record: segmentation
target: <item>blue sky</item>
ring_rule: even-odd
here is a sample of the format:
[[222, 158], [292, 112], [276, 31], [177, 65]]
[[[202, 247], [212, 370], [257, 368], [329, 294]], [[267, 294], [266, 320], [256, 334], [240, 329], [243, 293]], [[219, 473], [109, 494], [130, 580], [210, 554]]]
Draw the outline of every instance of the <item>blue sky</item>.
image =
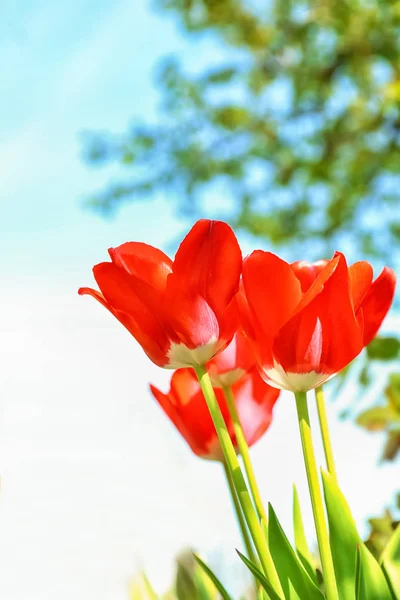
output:
[[[82, 264], [82, 252], [89, 253], [93, 247], [101, 249], [140, 232], [152, 243], [164, 243], [173, 229], [181, 229], [166, 206], [156, 210], [145, 203], [122, 212], [117, 219], [107, 223], [81, 207], [85, 196], [100, 186], [113, 174], [111, 169], [102, 172], [89, 170], [81, 159], [81, 134], [84, 130], [97, 129], [123, 130], [134, 117], [152, 116], [157, 99], [151, 80], [152, 65], [164, 49], [178, 50], [184, 45], [174, 32], [173, 23], [156, 17], [149, 10], [146, 2], [118, 2], [72, 2], [62, 5], [36, 1], [26, 3], [24, 12], [9, 3], [2, 7], [4, 31], [0, 61], [3, 77], [1, 132], [2, 136], [1, 155], [2, 169], [1, 202], [1, 243], [7, 253], [11, 251], [14, 261], [6, 261], [6, 271], [14, 278], [16, 267], [19, 273], [31, 274], [40, 265], [43, 274], [53, 270], [63, 261], [68, 262], [68, 272]], [[160, 227], [161, 220], [165, 226], [166, 215], [168, 227]]]
[[[225, 571], [237, 562], [232, 547], [240, 544], [219, 467], [194, 459], [147, 393], [149, 380], [166, 389], [169, 374], [153, 366], [119, 324], [89, 298], [78, 298], [76, 288], [92, 283], [91, 266], [105, 258], [107, 248], [134, 238], [163, 247], [187, 231], [191, 223], [177, 218], [163, 197], [123, 208], [113, 220], [106, 221], [82, 207], [85, 196], [113, 177], [113, 169], [91, 170], [81, 160], [80, 134], [89, 129], [123, 130], [133, 118], [154, 118], [157, 100], [151, 77], [156, 59], [168, 51], [205, 56], [179, 37], [172, 18], [153, 14], [146, 0], [68, 2], [60, 4], [37, 0], [17, 4], [6, 0], [0, 7], [0, 68], [3, 88], [0, 121], [0, 250], [2, 258], [2, 295], [0, 359], [3, 419], [0, 434], [0, 452], [2, 484], [0, 510], [0, 594], [10, 600], [92, 600], [119, 600], [127, 597], [127, 582], [134, 570], [145, 566], [160, 587], [169, 582], [173, 557], [184, 545], [194, 545], [214, 560], [224, 549]], [[376, 468], [383, 440], [337, 420], [336, 408], [330, 407], [334, 441], [342, 484], [361, 525], [368, 514], [377, 513], [393, 491], [394, 467]], [[307, 497], [292, 403], [286, 398], [279, 404], [271, 431], [254, 449], [254, 459], [264, 497], [272, 501], [286, 528], [290, 532], [292, 479], [297, 481], [305, 505]], [[309, 508], [305, 511], [308, 531], [313, 535]]]

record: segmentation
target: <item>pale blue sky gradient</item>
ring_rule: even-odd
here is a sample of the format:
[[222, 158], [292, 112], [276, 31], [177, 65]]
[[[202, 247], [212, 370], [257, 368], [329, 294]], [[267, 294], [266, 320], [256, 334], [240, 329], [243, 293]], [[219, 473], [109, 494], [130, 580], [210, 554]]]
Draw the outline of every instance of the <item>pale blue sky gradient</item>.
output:
[[[171, 576], [173, 555], [186, 545], [194, 545], [212, 560], [223, 549], [227, 566], [237, 565], [233, 547], [240, 543], [219, 467], [194, 458], [147, 392], [149, 380], [166, 389], [169, 374], [152, 365], [125, 330], [91, 299], [77, 297], [77, 287], [92, 284], [91, 265], [106, 259], [106, 249], [133, 238], [166, 248], [169, 242], [188, 231], [191, 222], [176, 218], [165, 197], [124, 207], [113, 220], [105, 220], [83, 208], [84, 197], [110, 180], [117, 171], [89, 169], [81, 160], [80, 135], [85, 129], [123, 131], [133, 118], [155, 118], [157, 98], [152, 82], [153, 65], [161, 54], [184, 51], [191, 57], [207, 56], [207, 45], [191, 47], [179, 36], [172, 19], [153, 14], [146, 0], [68, 2], [60, 4], [37, 0], [17, 4], [7, 0], [0, 5], [0, 67], [1, 77], [0, 152], [0, 236], [2, 309], [0, 313], [0, 381], [3, 421], [0, 433], [0, 467], [2, 479], [0, 502], [0, 595], [8, 600], [126, 600], [128, 578], [144, 565], [159, 586], [166, 585]], [[383, 441], [337, 419], [337, 409], [330, 407], [334, 442], [342, 485], [361, 526], [367, 515], [378, 512], [394, 490], [395, 465], [376, 469]], [[253, 449], [254, 460], [264, 498], [271, 500], [289, 533], [291, 518], [291, 484], [296, 479], [304, 505], [308, 503], [293, 404], [285, 395], [276, 410], [276, 418], [268, 435]], [[308, 531], [313, 535], [309, 507], [305, 511]]]

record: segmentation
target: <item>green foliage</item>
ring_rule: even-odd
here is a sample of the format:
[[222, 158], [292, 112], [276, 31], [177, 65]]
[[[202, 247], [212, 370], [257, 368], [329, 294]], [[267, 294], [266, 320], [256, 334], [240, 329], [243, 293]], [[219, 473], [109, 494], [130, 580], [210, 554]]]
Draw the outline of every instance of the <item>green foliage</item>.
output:
[[367, 356], [371, 359], [386, 361], [394, 360], [400, 356], [400, 341], [398, 338], [390, 336], [381, 336], [374, 339], [367, 347]]
[[[369, 519], [370, 528], [371, 528], [369, 536], [365, 543], [368, 548], [375, 557], [375, 558], [379, 559], [388, 542], [399, 523], [391, 510], [386, 509], [382, 516]], [[400, 493], [397, 497], [397, 513], [400, 508]]]
[[382, 554], [381, 560], [382, 564], [382, 568], [389, 582], [393, 596], [396, 600], [400, 600], [400, 526], [399, 524], [389, 540], [387, 545]]
[[130, 587], [130, 600], [158, 600], [158, 596], [151, 585], [151, 584], [147, 577], [144, 573], [141, 573], [132, 583]]
[[362, 543], [358, 548], [358, 566], [356, 592], [356, 600], [393, 600], [385, 575], [379, 564], [373, 556]]
[[315, 584], [318, 584], [315, 565], [315, 561], [309, 549], [306, 538], [303, 523], [299, 499], [296, 487], [294, 485], [293, 504], [293, 519], [294, 529], [295, 545], [297, 554], [308, 574]]
[[362, 543], [348, 505], [333, 477], [323, 471], [323, 483], [329, 526], [330, 542], [340, 600], [355, 600], [355, 595], [357, 572], [357, 548]]
[[201, 568], [214, 585], [223, 600], [232, 600], [230, 596], [226, 590], [223, 585], [216, 576], [211, 570], [199, 557], [195, 555], [194, 557], [197, 562]]
[[[277, 0], [271, 3], [234, 0], [155, 0], [159, 11], [171, 11], [187, 35], [196, 43], [199, 37], [213, 49], [218, 42], [220, 52], [211, 53], [207, 66], [199, 68], [170, 57], [163, 60], [157, 78], [161, 96], [160, 116], [155, 124], [136, 124], [125, 134], [113, 136], [93, 135], [87, 142], [87, 156], [94, 163], [117, 161], [129, 167], [127, 179], [95, 196], [92, 202], [101, 209], [113, 209], [123, 200], [147, 196], [153, 189], [171, 193], [184, 211], [202, 211], [202, 198], [222, 182], [225, 200], [230, 201], [229, 216], [233, 225], [265, 238], [275, 245], [300, 240], [318, 253], [330, 253], [351, 231], [352, 249], [365, 255], [387, 255], [398, 246], [400, 238], [400, 216], [396, 210], [400, 197], [400, 188], [397, 182], [400, 172], [400, 9], [392, 0], [372, 0], [365, 2], [314, 3], [309, 1]], [[372, 216], [379, 210], [379, 220]]]
[[279, 594], [275, 591], [270, 583], [266, 578], [259, 568], [241, 553], [242, 552], [237, 551], [239, 556], [244, 563], [267, 594], [269, 600], [282, 600]]
[[[365, 544], [361, 541], [348, 505], [335, 480], [331, 475], [323, 472], [323, 482], [330, 534], [330, 541], [340, 600], [400, 600], [400, 525], [395, 528], [394, 522], [376, 525], [376, 529], [384, 530], [384, 539], [380, 539], [378, 552], [376, 543], [371, 544], [371, 538]], [[326, 597], [323, 590], [323, 582], [315, 577], [314, 559], [309, 551], [304, 532], [297, 491], [294, 492], [294, 511], [295, 551], [288, 540], [273, 509], [269, 505], [268, 524], [264, 528], [271, 554], [284, 594], [276, 591], [259, 567], [238, 551], [238, 555], [259, 584], [258, 592], [255, 588], [249, 590], [241, 600], [298, 600], [322, 600]], [[219, 579], [201, 558], [187, 550], [178, 557], [175, 582], [170, 591], [161, 596], [157, 595], [146, 576], [142, 574], [135, 579], [130, 589], [131, 600], [233, 600]]]
[[271, 506], [269, 504], [268, 540], [270, 551], [285, 595], [285, 599], [292, 600], [301, 600], [304, 598], [311, 600], [322, 600], [323, 596], [321, 592], [313, 581], [304, 567], [302, 562], [297, 555], [290, 544]]
[[388, 385], [385, 390], [385, 403], [379, 406], [375, 406], [364, 411], [358, 415], [357, 420], [358, 424], [371, 431], [387, 431], [387, 439], [384, 450], [383, 456], [383, 460], [393, 460], [398, 454], [400, 447], [400, 373], [392, 373], [389, 377]]
[[[397, 600], [397, 596], [393, 593], [400, 575], [400, 527], [391, 535], [381, 558], [382, 568], [367, 547], [361, 540], [349, 507], [335, 479], [328, 473], [322, 471], [322, 476], [329, 527], [331, 548], [340, 600]], [[389, 572], [394, 574], [392, 583]], [[388, 569], [384, 564], [388, 560]]]
[[198, 597], [196, 582], [193, 576], [192, 560], [192, 556], [185, 556], [185, 560], [178, 559], [175, 586], [177, 600], [185, 600], [189, 597], [194, 599]]

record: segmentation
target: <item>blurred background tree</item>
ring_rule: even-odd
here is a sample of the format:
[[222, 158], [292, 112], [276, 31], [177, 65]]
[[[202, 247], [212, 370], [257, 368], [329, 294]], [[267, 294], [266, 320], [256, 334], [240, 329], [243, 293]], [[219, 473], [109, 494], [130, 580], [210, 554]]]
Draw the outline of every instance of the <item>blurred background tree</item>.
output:
[[[125, 166], [128, 174], [90, 198], [90, 205], [104, 213], [115, 211], [122, 202], [142, 199], [161, 191], [184, 215], [222, 217], [237, 230], [256, 236], [294, 259], [299, 255], [312, 259], [330, 255], [337, 248], [344, 250], [351, 261], [364, 257], [381, 266], [383, 262], [395, 267], [399, 264], [400, 232], [400, 4], [394, 0], [351, 0], [312, 2], [296, 0], [155, 0], [157, 10], [173, 13], [185, 35], [195, 44], [209, 42], [207, 57], [199, 56], [194, 66], [182, 57], [165, 57], [158, 66], [157, 79], [161, 100], [156, 123], [135, 123], [123, 134], [91, 133], [86, 137], [85, 154], [91, 165], [102, 165], [112, 162]], [[395, 372], [400, 353], [398, 330], [392, 335], [378, 338], [368, 348], [357, 378], [366, 387], [385, 363], [385, 373], [393, 373], [377, 394], [379, 406], [371, 408], [350, 407], [359, 424], [371, 430], [384, 430], [388, 433], [383, 459], [393, 460], [400, 447], [400, 423], [399, 377]]]

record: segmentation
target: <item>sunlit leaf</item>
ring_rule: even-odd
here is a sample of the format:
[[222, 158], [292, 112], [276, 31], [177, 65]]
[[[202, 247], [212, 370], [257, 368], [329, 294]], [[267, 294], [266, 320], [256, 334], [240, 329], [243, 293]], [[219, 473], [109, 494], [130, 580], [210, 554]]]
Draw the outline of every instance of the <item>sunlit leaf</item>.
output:
[[302, 600], [306, 598], [309, 600], [322, 600], [323, 596], [321, 592], [311, 578], [290, 544], [283, 530], [271, 505], [269, 505], [268, 524], [268, 538], [269, 546], [272, 558], [281, 583], [285, 598], [292, 600]]
[[330, 542], [337, 584], [340, 600], [354, 600], [356, 587], [357, 563], [357, 548], [362, 543], [348, 505], [335, 479], [328, 473], [323, 471], [322, 476], [329, 526]]
[[400, 600], [400, 525], [398, 525], [396, 529], [389, 540], [389, 541], [381, 556], [381, 563], [391, 589], [393, 596], [396, 600]]
[[221, 596], [222, 600], [232, 600], [232, 599], [226, 590], [223, 585], [209, 567], [201, 560], [199, 556], [195, 555], [194, 556], [195, 559], [200, 566], [213, 583]]
[[377, 406], [366, 410], [360, 414], [357, 418], [357, 423], [362, 426], [371, 431], [382, 430], [386, 428], [387, 424], [391, 422], [396, 417], [396, 413], [388, 406]]
[[399, 355], [400, 351], [400, 340], [395, 337], [385, 337], [379, 336], [372, 341], [367, 347], [367, 352], [368, 356], [372, 359], [384, 360], [385, 361], [389, 360], [393, 360]]
[[376, 560], [362, 542], [358, 548], [358, 578], [356, 588], [356, 600], [393, 600], [384, 573]]
[[283, 600], [279, 594], [275, 591], [270, 583], [265, 576], [254, 563], [253, 563], [239, 551], [237, 549], [237, 552], [241, 559], [251, 572], [267, 594], [268, 594], [268, 600]]
[[304, 567], [309, 575], [316, 585], [318, 585], [318, 581], [315, 566], [315, 561], [309, 549], [305, 534], [299, 499], [296, 486], [293, 486], [293, 512], [294, 532], [296, 551]]

